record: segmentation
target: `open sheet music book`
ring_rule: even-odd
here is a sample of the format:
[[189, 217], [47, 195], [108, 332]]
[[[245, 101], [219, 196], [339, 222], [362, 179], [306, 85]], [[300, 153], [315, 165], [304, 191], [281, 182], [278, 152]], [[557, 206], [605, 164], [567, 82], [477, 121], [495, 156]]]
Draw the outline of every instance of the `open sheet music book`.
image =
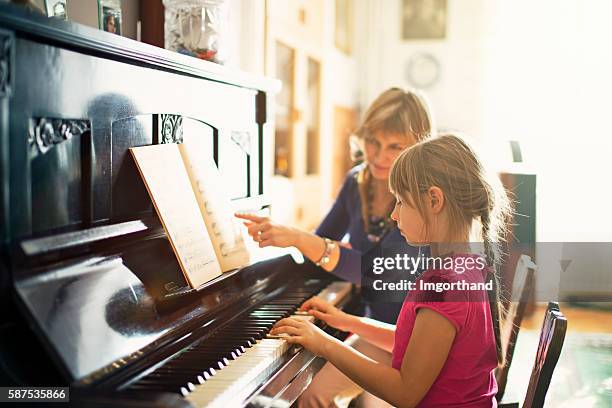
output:
[[201, 143], [193, 138], [188, 143], [178, 144], [164, 144], [130, 148], [131, 152], [161, 221], [166, 231], [175, 254], [187, 281], [192, 288], [196, 288], [226, 272], [245, 265], [249, 263], [249, 256], [240, 227], [239, 222], [233, 215], [230, 200], [216, 165]]

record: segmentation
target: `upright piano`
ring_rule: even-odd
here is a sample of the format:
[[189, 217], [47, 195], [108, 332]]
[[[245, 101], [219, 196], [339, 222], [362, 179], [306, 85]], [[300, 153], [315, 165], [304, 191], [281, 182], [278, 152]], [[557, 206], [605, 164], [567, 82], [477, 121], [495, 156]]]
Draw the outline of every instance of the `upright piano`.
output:
[[[325, 361], [307, 351], [267, 335], [273, 323], [295, 313], [303, 301], [318, 293], [342, 307], [353, 307], [356, 297], [347, 283], [334, 280], [310, 263], [296, 264], [289, 255], [273, 256], [225, 274], [196, 291], [189, 289], [130, 155], [128, 147], [179, 142], [195, 137], [203, 138], [230, 190], [236, 210], [257, 210], [268, 207], [267, 191], [271, 160], [274, 94], [279, 88], [277, 81], [257, 77], [69, 22], [45, 18], [7, 4], [0, 4], [0, 239], [2, 243], [0, 269], [0, 386], [70, 386], [71, 400], [76, 406], [258, 406], [291, 406]], [[345, 334], [323, 326], [330, 334], [342, 338]]]

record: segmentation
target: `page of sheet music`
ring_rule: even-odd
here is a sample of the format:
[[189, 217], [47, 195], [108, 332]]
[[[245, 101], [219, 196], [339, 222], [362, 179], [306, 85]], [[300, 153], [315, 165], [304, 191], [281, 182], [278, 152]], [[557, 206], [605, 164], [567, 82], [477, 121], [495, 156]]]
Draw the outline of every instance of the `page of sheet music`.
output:
[[220, 267], [216, 259], [215, 252], [204, 222], [177, 144], [161, 144], [141, 147], [129, 148], [132, 154], [150, 195], [160, 219], [165, 229], [184, 274], [191, 287], [196, 288], [202, 284], [221, 275]]
[[179, 146], [185, 165], [193, 186], [193, 190], [197, 192], [196, 197], [219, 261], [222, 271], [228, 271], [249, 264], [249, 254], [244, 241], [243, 230], [240, 226], [240, 221], [233, 214], [229, 194], [223, 183], [221, 176], [212, 156], [208, 154], [201, 138], [191, 138]]

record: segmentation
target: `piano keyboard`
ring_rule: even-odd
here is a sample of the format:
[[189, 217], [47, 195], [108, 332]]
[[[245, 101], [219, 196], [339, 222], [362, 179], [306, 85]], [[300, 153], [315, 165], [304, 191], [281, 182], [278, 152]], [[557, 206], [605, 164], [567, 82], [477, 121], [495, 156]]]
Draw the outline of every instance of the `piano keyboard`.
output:
[[188, 348], [179, 355], [129, 387], [134, 390], [147, 390], [180, 392], [193, 407], [239, 406], [287, 360], [282, 358], [290, 351], [294, 352], [299, 351], [299, 347], [292, 347], [281, 337], [267, 334], [278, 320], [289, 316], [304, 319], [314, 320], [313, 316], [301, 314], [297, 309], [305, 300], [316, 295], [334, 304], [338, 304], [350, 293], [351, 285], [345, 282], [334, 282], [321, 290], [321, 285], [289, 289], [249, 311], [220, 329], [209, 338]]

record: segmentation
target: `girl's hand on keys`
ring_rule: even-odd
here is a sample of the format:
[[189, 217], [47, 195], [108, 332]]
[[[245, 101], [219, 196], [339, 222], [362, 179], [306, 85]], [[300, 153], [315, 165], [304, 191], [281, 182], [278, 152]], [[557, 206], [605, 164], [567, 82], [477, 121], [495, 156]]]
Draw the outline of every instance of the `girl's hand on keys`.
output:
[[292, 344], [298, 344], [309, 350], [316, 355], [325, 357], [325, 351], [329, 348], [328, 345], [332, 344], [338, 340], [326, 333], [309, 321], [293, 318], [284, 318], [276, 323], [270, 332], [271, 335], [275, 335], [287, 334], [288, 336], [283, 338], [288, 342]]
[[351, 326], [355, 316], [346, 313], [337, 308], [319, 297], [312, 297], [301, 305], [301, 310], [306, 311], [316, 318], [323, 321], [328, 325], [343, 331], [350, 331]]

